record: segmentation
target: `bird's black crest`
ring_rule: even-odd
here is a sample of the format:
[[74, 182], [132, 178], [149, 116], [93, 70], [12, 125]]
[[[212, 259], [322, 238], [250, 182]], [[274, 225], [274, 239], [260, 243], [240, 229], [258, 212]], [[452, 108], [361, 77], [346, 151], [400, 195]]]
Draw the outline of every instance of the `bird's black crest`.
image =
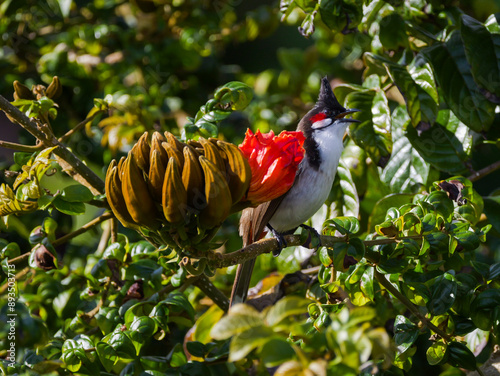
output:
[[316, 103], [315, 107], [326, 108], [336, 113], [344, 112], [345, 108], [339, 103], [334, 94], [331, 88], [328, 78], [326, 76], [321, 79], [321, 86], [317, 103]]

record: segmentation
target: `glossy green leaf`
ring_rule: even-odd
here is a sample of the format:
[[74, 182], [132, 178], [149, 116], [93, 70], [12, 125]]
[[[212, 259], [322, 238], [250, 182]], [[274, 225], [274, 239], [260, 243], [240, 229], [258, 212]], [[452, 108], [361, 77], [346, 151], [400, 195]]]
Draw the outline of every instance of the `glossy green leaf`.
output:
[[467, 172], [465, 162], [468, 161], [472, 145], [472, 138], [466, 126], [449, 110], [441, 110], [433, 127], [419, 135], [414, 127], [407, 127], [407, 136], [413, 147], [417, 150], [424, 160], [432, 165], [441, 171], [445, 171], [451, 174], [457, 174]]
[[334, 236], [335, 231], [339, 231], [343, 235], [352, 234], [356, 234], [360, 229], [360, 225], [358, 219], [354, 217], [338, 217], [331, 219], [327, 220], [323, 225], [323, 234], [327, 235]]
[[265, 317], [265, 321], [269, 326], [273, 326], [278, 325], [290, 316], [299, 315], [303, 313], [306, 308], [310, 303], [310, 301], [297, 297], [289, 296], [291, 297], [286, 297], [280, 300], [272, 306], [266, 311]]
[[383, 223], [385, 219], [387, 211], [393, 207], [398, 208], [405, 204], [411, 203], [412, 201], [413, 195], [409, 194], [392, 194], [383, 198], [378, 201], [373, 209], [369, 218], [369, 223], [368, 227], [370, 231], [374, 230], [376, 225]]
[[116, 351], [108, 344], [101, 341], [96, 344], [96, 351], [102, 364], [108, 373], [110, 372], [115, 364], [118, 362], [119, 358]]
[[329, 205], [327, 217], [328, 218], [332, 216], [352, 216], [356, 217], [359, 213], [359, 199], [355, 183], [351, 174], [351, 172], [345, 162], [341, 159], [337, 169], [337, 173], [327, 205]]
[[94, 196], [88, 188], [82, 185], [76, 184], [78, 185], [71, 185], [64, 188], [61, 193], [61, 197], [68, 202], [87, 202], [93, 199]]
[[147, 316], [140, 317], [136, 317], [129, 327], [130, 334], [130, 338], [134, 341], [141, 343], [145, 342], [152, 338], [157, 329], [157, 325], [155, 321], [151, 318]]
[[449, 357], [448, 362], [452, 365], [458, 367], [464, 368], [470, 370], [476, 369], [476, 360], [474, 354], [469, 350], [465, 344], [455, 341], [448, 344], [448, 351]]
[[500, 87], [497, 82], [500, 82], [500, 35], [492, 33], [481, 23], [473, 18], [464, 14], [461, 20], [460, 30], [466, 53], [467, 59], [471, 67], [471, 72], [476, 83], [497, 96], [500, 96]]
[[263, 326], [257, 326], [249, 329], [244, 332], [234, 335], [231, 340], [230, 349], [229, 361], [231, 362], [240, 360], [247, 356], [250, 352], [257, 348], [261, 347], [270, 340], [273, 333], [271, 329]]
[[65, 200], [60, 196], [56, 196], [52, 202], [53, 206], [59, 211], [65, 214], [70, 215], [77, 215], [84, 214], [85, 212], [85, 204], [82, 202], [70, 202]]
[[394, 338], [397, 348], [398, 352], [402, 353], [406, 351], [411, 347], [418, 337], [419, 333], [419, 328], [412, 322], [407, 318], [401, 315], [397, 315], [394, 324]]
[[379, 23], [380, 27], [379, 37], [382, 44], [386, 49], [391, 50], [397, 50], [401, 46], [406, 46], [408, 43], [408, 39], [405, 28], [405, 23], [401, 15], [395, 12], [393, 12], [382, 18]]
[[430, 166], [421, 156], [408, 140], [404, 133], [409, 121], [408, 115], [403, 107], [399, 107], [392, 113], [392, 134], [393, 150], [390, 158], [381, 175], [381, 180], [390, 188], [391, 192], [398, 193], [413, 193], [426, 184], [429, 176]]
[[219, 340], [227, 339], [237, 334], [242, 333], [252, 328], [262, 326], [264, 322], [260, 314], [252, 307], [241, 305], [237, 305], [231, 308], [231, 311], [212, 327], [211, 334], [212, 338]]
[[443, 275], [432, 279], [425, 284], [430, 288], [431, 297], [426, 306], [433, 315], [441, 315], [447, 312], [454, 304], [457, 294], [457, 284], [454, 276], [448, 273], [444, 273]]
[[467, 126], [471, 129], [477, 132], [484, 130], [488, 130], [494, 119], [494, 110], [495, 106], [492, 102], [488, 101], [480, 91], [473, 79], [470, 66], [467, 60], [464, 46], [460, 37], [460, 33], [456, 31], [451, 36], [446, 43], [436, 43], [422, 51], [433, 67], [436, 78], [441, 88], [446, 102], [457, 117]]
[[346, 97], [344, 105], [348, 108], [355, 108], [361, 110], [357, 118], [361, 123], [350, 126], [349, 133], [356, 144], [365, 150], [376, 164], [383, 157], [388, 157], [392, 149], [392, 145], [390, 131], [391, 124], [390, 119], [390, 110], [384, 92], [364, 89], [350, 92]]
[[134, 359], [136, 355], [136, 350], [132, 341], [126, 333], [119, 329], [103, 337], [103, 341], [110, 345], [116, 351], [116, 355], [120, 358], [127, 359]]
[[441, 340], [437, 340], [439, 341], [434, 342], [428, 349], [426, 353], [427, 360], [430, 365], [435, 365], [440, 364], [446, 361], [448, 356], [447, 351], [447, 345]]

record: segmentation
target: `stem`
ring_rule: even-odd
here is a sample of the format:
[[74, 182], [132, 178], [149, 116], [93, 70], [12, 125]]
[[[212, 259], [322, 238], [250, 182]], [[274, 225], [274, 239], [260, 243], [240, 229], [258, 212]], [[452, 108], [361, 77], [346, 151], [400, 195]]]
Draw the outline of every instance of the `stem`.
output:
[[217, 288], [213, 284], [206, 275], [202, 274], [194, 281], [193, 285], [197, 287], [209, 297], [216, 304], [226, 313], [229, 309], [229, 299]]
[[[60, 238], [51, 243], [55, 247], [89, 230], [98, 224], [109, 219], [113, 218], [113, 214], [111, 212], [107, 212], [99, 217], [89, 222], [83, 226], [79, 229], [64, 236]], [[9, 264], [16, 264], [21, 262], [30, 257], [31, 251], [30, 251], [9, 260]]]
[[95, 113], [78, 124], [72, 129], [58, 139], [59, 142], [62, 143], [64, 142], [68, 139], [75, 133], [79, 131], [88, 123], [92, 121], [99, 115], [105, 112], [101, 110], [96, 112]]
[[497, 170], [500, 169], [500, 161], [498, 161], [474, 173], [467, 178], [472, 182], [474, 182], [480, 179]]
[[452, 341], [452, 337], [437, 327], [428, 320], [425, 316], [421, 314], [417, 307], [415, 307], [407, 297], [402, 294], [381, 274], [375, 269], [374, 274], [378, 282], [385, 288], [397, 299], [404, 305], [423, 323], [430, 329], [441, 337], [448, 342]]
[[24, 145], [0, 140], [0, 147], [11, 149], [23, 152], [32, 152], [39, 151], [43, 149], [43, 145], [42, 144], [34, 145]]
[[103, 194], [105, 190], [103, 180], [98, 176], [77, 157], [57, 140], [50, 130], [48, 125], [39, 123], [29, 118], [21, 112], [6, 99], [0, 95], [0, 109], [4, 111], [12, 121], [17, 123], [38, 139], [44, 147], [56, 147], [53, 152], [58, 162], [65, 172], [75, 180], [89, 188], [94, 195]]
[[[14, 277], [16, 281], [23, 277], [24, 276], [30, 271], [30, 267], [26, 267], [23, 269], [14, 276]], [[5, 283], [0, 289], [0, 295], [2, 295], [7, 291], [8, 287], [8, 283]]]
[[61, 238], [55, 240], [52, 244], [54, 247], [66, 242], [71, 239], [89, 230], [97, 225], [102, 222], [112, 218], [114, 216], [112, 212], [107, 212], [98, 217], [84, 225], [79, 229], [66, 235], [61, 237]]

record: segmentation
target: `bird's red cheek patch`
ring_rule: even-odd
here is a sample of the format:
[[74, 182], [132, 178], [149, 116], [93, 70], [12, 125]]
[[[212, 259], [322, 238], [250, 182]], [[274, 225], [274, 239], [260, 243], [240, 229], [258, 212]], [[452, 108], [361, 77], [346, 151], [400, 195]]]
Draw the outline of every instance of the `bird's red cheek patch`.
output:
[[325, 113], [323, 112], [321, 112], [315, 115], [311, 118], [311, 123], [315, 123], [315, 122], [323, 120], [327, 117]]

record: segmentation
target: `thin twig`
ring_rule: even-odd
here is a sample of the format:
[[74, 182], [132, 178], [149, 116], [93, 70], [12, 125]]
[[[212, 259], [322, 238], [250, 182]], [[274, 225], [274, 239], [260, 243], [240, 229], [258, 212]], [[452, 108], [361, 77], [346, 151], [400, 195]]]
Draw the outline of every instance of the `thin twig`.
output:
[[88, 123], [94, 120], [97, 116], [105, 112], [103, 111], [98, 111], [89, 117], [85, 119], [58, 139], [59, 142], [62, 143], [66, 141], [68, 139], [75, 133], [79, 131]]
[[402, 294], [381, 274], [375, 269], [374, 274], [378, 282], [385, 288], [397, 299], [411, 311], [422, 323], [441, 337], [448, 342], [452, 341], [452, 337], [437, 327], [428, 320], [425, 316], [421, 314], [417, 307], [415, 307], [407, 297]]
[[66, 242], [71, 239], [89, 230], [94, 227], [100, 223], [109, 219], [113, 218], [114, 216], [112, 212], [105, 212], [105, 213], [84, 225], [79, 229], [66, 235], [61, 237], [61, 238], [55, 240], [52, 244], [54, 247], [61, 244]]
[[[14, 276], [14, 278], [16, 281], [23, 277], [24, 276], [29, 272], [31, 268], [30, 267], [26, 267], [24, 268]], [[9, 287], [9, 285], [7, 281], [0, 289], [0, 295], [2, 295], [6, 292]]]
[[[87, 231], [95, 226], [100, 223], [109, 219], [113, 218], [113, 214], [111, 212], [107, 212], [102, 215], [98, 217], [84, 225], [79, 229], [75, 231], [63, 236], [51, 243], [54, 247], [64, 243], [73, 238]], [[23, 261], [28, 258], [32, 251], [30, 251], [9, 260], [9, 264], [17, 264]]]
[[480, 179], [497, 170], [500, 169], [500, 161], [498, 161], [474, 173], [467, 178], [472, 182], [474, 182]]
[[43, 145], [42, 144], [34, 145], [24, 145], [0, 140], [0, 147], [11, 149], [23, 152], [32, 152], [39, 151], [43, 149]]

